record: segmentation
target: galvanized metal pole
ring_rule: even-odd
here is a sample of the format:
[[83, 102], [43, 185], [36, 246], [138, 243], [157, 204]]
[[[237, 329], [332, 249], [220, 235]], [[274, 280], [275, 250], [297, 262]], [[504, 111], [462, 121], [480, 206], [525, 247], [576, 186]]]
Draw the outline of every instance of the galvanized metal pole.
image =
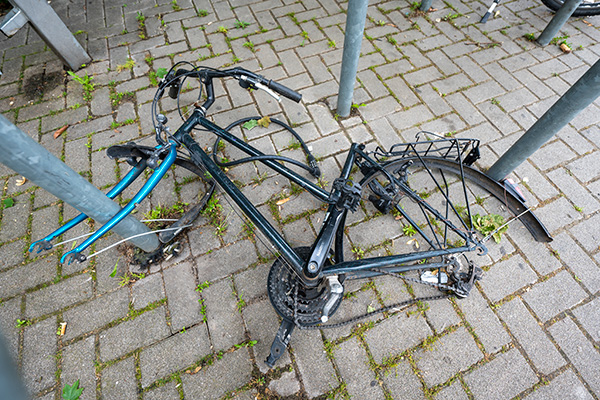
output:
[[510, 147], [490, 169], [487, 173], [491, 178], [499, 181], [503, 179], [565, 126], [600, 95], [600, 59], [543, 115], [515, 144]]
[[420, 11], [427, 12], [431, 8], [433, 0], [423, 0], [421, 3], [420, 7]]
[[576, 9], [582, 2], [584, 0], [565, 0], [561, 8], [557, 11], [555, 15], [544, 30], [540, 36], [536, 41], [539, 45], [544, 46], [548, 45], [553, 38], [559, 33], [559, 31], [571, 16]]
[[365, 23], [367, 14], [368, 0], [349, 0], [347, 14], [341, 73], [340, 85], [338, 97], [337, 114], [343, 117], [348, 117], [351, 109], [353, 94], [362, 42]]
[[[115, 214], [120, 210], [120, 206], [111, 200], [103, 193], [81, 176], [65, 164], [7, 120], [4, 116], [0, 115], [0, 162], [33, 182], [88, 216], [104, 224]], [[113, 229], [117, 234], [125, 238], [135, 235], [150, 232], [149, 228], [130, 215]], [[156, 250], [159, 246], [157, 234], [148, 234], [130, 240], [133, 244], [148, 252]]]
[[33, 28], [62, 61], [75, 71], [81, 68], [82, 64], [85, 64], [91, 61], [90, 57], [46, 0], [9, 0], [12, 5], [20, 10], [31, 24]]
[[9, 351], [0, 331], [0, 392], [4, 396], [3, 398], [14, 400], [28, 400], [29, 398], [20, 378], [17, 372], [16, 366], [9, 353]]

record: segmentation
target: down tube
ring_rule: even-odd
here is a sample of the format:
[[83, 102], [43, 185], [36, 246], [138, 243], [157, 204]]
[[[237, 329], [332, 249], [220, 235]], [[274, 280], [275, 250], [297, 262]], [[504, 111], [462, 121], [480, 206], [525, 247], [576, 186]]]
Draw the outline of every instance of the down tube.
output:
[[[303, 270], [304, 262], [283, 238], [271, 225], [266, 219], [242, 193], [236, 186], [191, 137], [188, 133], [182, 134], [182, 141], [190, 151], [193, 161], [201, 163], [211, 175], [240, 208], [243, 212], [268, 239], [277, 249], [286, 261], [288, 261], [301, 280], [305, 281]], [[305, 283], [310, 285], [310, 281]]]

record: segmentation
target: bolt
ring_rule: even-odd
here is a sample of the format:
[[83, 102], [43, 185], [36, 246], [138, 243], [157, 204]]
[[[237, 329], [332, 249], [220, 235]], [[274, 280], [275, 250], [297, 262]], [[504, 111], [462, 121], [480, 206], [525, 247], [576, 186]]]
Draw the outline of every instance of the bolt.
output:
[[308, 268], [309, 272], [313, 273], [317, 271], [318, 267], [317, 263], [315, 262], [310, 262], [308, 266]]

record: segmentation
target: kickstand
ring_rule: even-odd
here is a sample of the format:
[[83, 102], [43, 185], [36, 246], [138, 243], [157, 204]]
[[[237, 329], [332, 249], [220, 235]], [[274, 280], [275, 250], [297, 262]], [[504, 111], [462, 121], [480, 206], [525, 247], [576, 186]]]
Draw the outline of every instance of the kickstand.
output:
[[283, 354], [285, 352], [295, 326], [293, 322], [285, 319], [283, 319], [271, 346], [270, 354], [265, 361], [266, 365], [271, 369], [277, 361]]

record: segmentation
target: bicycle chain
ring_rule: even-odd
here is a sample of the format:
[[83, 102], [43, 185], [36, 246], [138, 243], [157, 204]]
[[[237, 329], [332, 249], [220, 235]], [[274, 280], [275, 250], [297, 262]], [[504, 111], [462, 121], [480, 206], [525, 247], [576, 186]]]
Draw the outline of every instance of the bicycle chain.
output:
[[[411, 299], [381, 308], [336, 324], [320, 325], [302, 325], [297, 315], [298, 288], [298, 284], [296, 284], [294, 292], [294, 324], [301, 330], [332, 329], [349, 325], [373, 315], [379, 314], [404, 306], [414, 304], [420, 301], [427, 301], [438, 300], [450, 297], [450, 294], [445, 294], [441, 295], [424, 297], [416, 299]], [[409, 278], [395, 273], [374, 268], [370, 271], [378, 272], [396, 277], [397, 278], [438, 288], [444, 288], [453, 291], [457, 291], [452, 286], [421, 281], [413, 278]]]

